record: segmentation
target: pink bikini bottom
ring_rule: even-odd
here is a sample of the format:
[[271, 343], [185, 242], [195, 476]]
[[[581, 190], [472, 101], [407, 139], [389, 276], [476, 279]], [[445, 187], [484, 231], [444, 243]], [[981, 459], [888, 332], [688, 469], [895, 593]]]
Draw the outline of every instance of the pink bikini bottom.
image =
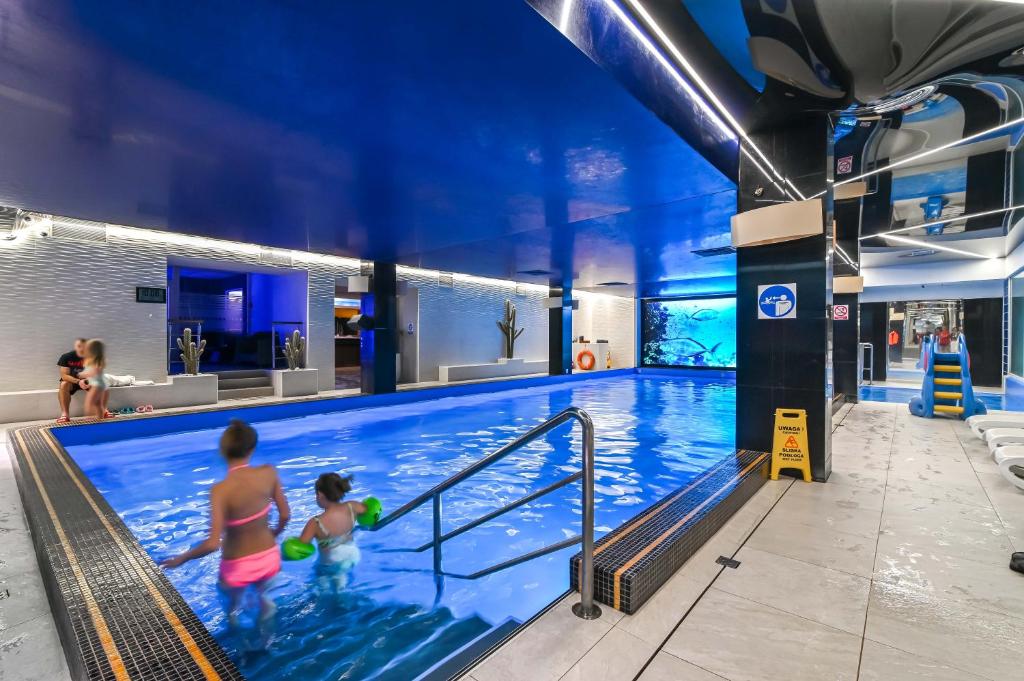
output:
[[267, 550], [234, 559], [222, 560], [220, 564], [220, 576], [223, 583], [227, 586], [233, 588], [240, 588], [266, 580], [277, 574], [281, 568], [281, 558], [279, 548], [275, 545]]

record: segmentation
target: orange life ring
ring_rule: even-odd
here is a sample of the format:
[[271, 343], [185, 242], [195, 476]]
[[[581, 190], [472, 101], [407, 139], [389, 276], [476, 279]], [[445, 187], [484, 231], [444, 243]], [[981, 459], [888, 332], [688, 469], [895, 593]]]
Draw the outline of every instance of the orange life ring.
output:
[[[595, 355], [589, 350], [585, 349], [579, 352], [577, 356], [577, 364], [580, 369], [587, 371], [592, 370], [596, 363]], [[588, 361], [584, 363], [584, 359], [588, 359]]]

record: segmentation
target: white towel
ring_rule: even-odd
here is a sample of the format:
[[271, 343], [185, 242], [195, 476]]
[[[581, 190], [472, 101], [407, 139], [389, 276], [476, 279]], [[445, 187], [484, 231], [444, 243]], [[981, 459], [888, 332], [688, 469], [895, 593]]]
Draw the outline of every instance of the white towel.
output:
[[132, 375], [125, 375], [121, 376], [109, 374], [105, 374], [105, 378], [106, 382], [109, 387], [117, 387], [130, 386], [136, 384], [135, 377]]

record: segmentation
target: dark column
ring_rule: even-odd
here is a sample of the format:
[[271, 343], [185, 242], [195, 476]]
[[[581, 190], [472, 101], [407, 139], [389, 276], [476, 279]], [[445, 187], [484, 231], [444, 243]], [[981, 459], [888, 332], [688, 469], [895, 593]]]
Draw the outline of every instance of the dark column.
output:
[[963, 330], [970, 358], [971, 376], [974, 386], [997, 387], [1002, 386], [1002, 342], [1003, 302], [1002, 298], [984, 298], [963, 300]]
[[858, 328], [858, 294], [833, 294], [833, 306], [846, 305], [848, 310], [848, 320], [833, 319], [833, 355], [835, 394], [844, 396], [847, 402], [857, 402], [859, 393], [858, 368], [859, 337]]
[[360, 332], [360, 350], [362, 391], [367, 394], [388, 393], [395, 392], [397, 381], [396, 361], [397, 345], [397, 287], [396, 268], [394, 264], [375, 262], [369, 293], [363, 295], [361, 312], [373, 318], [373, 329]]
[[571, 288], [561, 288], [551, 287], [549, 294], [551, 298], [562, 298], [562, 306], [549, 309], [549, 374], [554, 376], [572, 373], [572, 299]]
[[[736, 445], [740, 448], [771, 451], [774, 413], [777, 408], [805, 409], [808, 417], [808, 432], [813, 478], [823, 482], [831, 472], [831, 282], [832, 203], [830, 191], [822, 197], [822, 234], [776, 244], [739, 248], [737, 255], [737, 394]], [[828, 117], [824, 114], [751, 135], [753, 141], [806, 196], [828, 187], [832, 166], [832, 135]], [[782, 188], [768, 180], [747, 154], [739, 155], [738, 212], [743, 212], [791, 199]], [[758, 287], [762, 285], [797, 284], [796, 319], [758, 319]]]
[[[845, 320], [833, 318], [833, 348], [834, 394], [842, 397], [848, 402], [857, 402], [859, 396], [858, 357], [859, 352], [858, 311], [859, 294], [833, 294], [833, 310], [838, 306], [845, 306], [847, 313]], [[861, 221], [863, 198], [854, 198], [834, 202], [835, 234], [833, 264], [834, 281], [844, 276], [857, 276], [860, 272], [860, 247]]]
[[[886, 381], [887, 371], [888, 304], [884, 302], [873, 302], [871, 303], [860, 303], [859, 310], [860, 342], [871, 343], [873, 347], [873, 358], [874, 364], [873, 381]], [[865, 366], [869, 361], [865, 359]]]

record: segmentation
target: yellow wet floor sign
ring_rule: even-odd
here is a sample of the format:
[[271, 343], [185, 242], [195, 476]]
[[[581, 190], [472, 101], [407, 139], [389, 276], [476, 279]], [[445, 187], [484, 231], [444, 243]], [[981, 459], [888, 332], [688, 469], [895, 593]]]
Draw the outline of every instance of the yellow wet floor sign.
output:
[[775, 415], [775, 421], [770, 479], [778, 480], [780, 469], [796, 469], [802, 472], [804, 481], [808, 482], [812, 481], [810, 466], [807, 432], [807, 420], [806, 411], [801, 409], [777, 409]]

